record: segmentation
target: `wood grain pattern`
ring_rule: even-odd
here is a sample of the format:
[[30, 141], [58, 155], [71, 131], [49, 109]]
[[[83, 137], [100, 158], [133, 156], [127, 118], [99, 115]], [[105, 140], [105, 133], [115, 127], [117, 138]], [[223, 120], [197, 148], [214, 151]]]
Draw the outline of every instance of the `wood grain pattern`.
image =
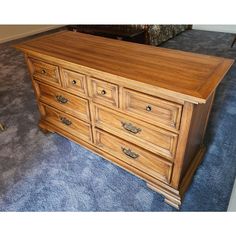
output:
[[163, 100], [159, 98], [156, 98], [127, 89], [123, 89], [123, 95], [122, 108], [124, 111], [129, 113], [144, 120], [149, 120], [150, 123], [154, 123], [165, 128], [171, 128], [175, 131], [179, 129], [181, 115], [182, 109], [182, 105]]
[[175, 157], [175, 152], [177, 143], [178, 135], [169, 131], [160, 128], [138, 120], [129, 116], [107, 108], [97, 105], [95, 105], [93, 110], [94, 114], [95, 125], [100, 128], [138, 145], [146, 149], [171, 160]]
[[43, 119], [44, 119], [50, 123], [54, 124], [54, 125], [63, 130], [64, 130], [81, 139], [88, 142], [92, 142], [92, 133], [90, 124], [88, 124], [71, 116], [60, 111], [45, 104], [41, 103], [38, 105], [40, 106], [41, 114], [43, 114], [42, 120]]
[[59, 67], [51, 64], [50, 63], [46, 63], [37, 59], [29, 58], [29, 62], [31, 65], [32, 71], [32, 75], [37, 78], [37, 79], [55, 86], [61, 86], [61, 83], [59, 75]]
[[[70, 94], [56, 88], [54, 88], [48, 85], [40, 83], [39, 81], [34, 81], [33, 83], [36, 88], [38, 99], [42, 102], [50, 105], [64, 112], [74, 116], [88, 122], [90, 121], [90, 115], [89, 111], [88, 102], [87, 100]], [[65, 101], [64, 103], [60, 102], [60, 98], [64, 99]]]
[[87, 83], [86, 76], [83, 74], [73, 71], [63, 68], [61, 70], [62, 84], [64, 89], [68, 92], [72, 93], [72, 94], [81, 96], [86, 97], [88, 93], [87, 90]]
[[26, 61], [28, 65], [41, 116], [39, 127], [44, 131], [56, 132], [86, 147], [146, 181], [148, 186], [165, 197], [165, 202], [178, 209], [182, 203], [183, 197], [197, 168], [204, 156], [203, 140], [216, 88], [231, 65], [233, 61], [228, 59], [183, 52], [124, 42], [72, 32], [62, 32], [36, 39], [16, 46], [26, 53]]
[[180, 130], [178, 143], [176, 153], [175, 161], [174, 166], [175, 166], [173, 170], [172, 179], [171, 185], [175, 188], [178, 189], [179, 185], [180, 185], [181, 173], [184, 162], [185, 153], [187, 146], [188, 139], [190, 128], [193, 111], [194, 104], [187, 102], [184, 105], [183, 112], [181, 120], [181, 125]]
[[[153, 154], [137, 146], [118, 138], [103, 131], [95, 129], [95, 144], [102, 149], [110, 153], [125, 162], [134, 167], [139, 169], [156, 178], [165, 182], [169, 182], [172, 170], [172, 163], [168, 162]], [[130, 150], [130, 152], [135, 153], [138, 157], [133, 158], [126, 154], [122, 151], [123, 147], [126, 150]]]
[[203, 148], [204, 144], [203, 140], [208, 119], [211, 109], [214, 96], [214, 92], [208, 100], [206, 104], [194, 105], [193, 110], [193, 111], [188, 138], [188, 143], [186, 144], [186, 148], [183, 166], [182, 165], [181, 172], [181, 180], [185, 175], [198, 152], [201, 148]]
[[41, 120], [38, 126], [42, 129], [47, 130], [51, 132], [55, 132], [79, 144], [93, 152], [99, 155], [103, 158], [114, 163], [129, 172], [146, 181], [147, 181], [147, 185], [150, 186], [151, 185], [154, 190], [167, 198], [172, 200], [174, 203], [178, 202], [178, 204], [174, 207], [178, 208], [181, 203], [181, 197], [178, 190], [175, 189], [168, 184], [146, 173], [139, 169], [134, 166], [130, 165], [126, 162], [125, 162], [120, 159], [119, 159], [107, 152], [90, 143], [86, 142], [78, 137], [71, 134], [44, 120]]
[[196, 102], [205, 102], [210, 95], [215, 89], [226, 73], [232, 64], [233, 60], [216, 57], [197, 54], [155, 47], [110, 39], [74, 32], [69, 32], [65, 31], [36, 39], [15, 46], [26, 52], [37, 52], [66, 61], [109, 73], [127, 79], [140, 82], [145, 84], [149, 84], [164, 89], [168, 94], [173, 94], [173, 91], [180, 95], [184, 95]]
[[89, 85], [89, 92], [90, 96], [94, 102], [109, 106], [113, 106], [118, 107], [118, 100], [119, 102], [118, 93], [118, 86], [114, 84], [103, 81], [100, 80], [93, 77], [90, 77], [88, 81]]

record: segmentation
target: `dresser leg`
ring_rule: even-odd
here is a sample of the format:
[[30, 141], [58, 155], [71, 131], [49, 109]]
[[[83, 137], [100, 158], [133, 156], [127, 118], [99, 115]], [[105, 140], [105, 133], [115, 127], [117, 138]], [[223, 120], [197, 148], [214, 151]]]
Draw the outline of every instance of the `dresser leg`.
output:
[[179, 210], [180, 209], [181, 201], [181, 197], [178, 191], [174, 189], [169, 187], [170, 188], [166, 189], [160, 186], [155, 185], [151, 183], [147, 183], [147, 186], [151, 189], [161, 194], [165, 198], [164, 200], [166, 203]]
[[166, 203], [171, 206], [177, 209], [178, 211], [180, 209], [180, 205], [182, 204], [179, 203], [174, 201], [167, 198], [164, 199], [165, 203]]
[[40, 130], [45, 134], [53, 133], [55, 132], [51, 129], [41, 121], [40, 121], [39, 125], [38, 125]]
[[46, 129], [39, 127], [41, 131], [45, 134], [49, 134], [51, 132]]

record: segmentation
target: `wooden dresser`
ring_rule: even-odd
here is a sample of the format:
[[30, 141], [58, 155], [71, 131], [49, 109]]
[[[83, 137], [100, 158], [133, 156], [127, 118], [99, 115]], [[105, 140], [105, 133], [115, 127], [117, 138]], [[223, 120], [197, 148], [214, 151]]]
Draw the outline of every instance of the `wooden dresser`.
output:
[[65, 31], [42, 37], [14, 46], [24, 52], [31, 76], [41, 115], [39, 126], [43, 131], [56, 132], [76, 142], [145, 180], [150, 188], [163, 195], [167, 203], [177, 208], [181, 205], [183, 195], [204, 155], [203, 139], [216, 88], [232, 64], [233, 60], [210, 56], [196, 54], [121, 41], [74, 32]]

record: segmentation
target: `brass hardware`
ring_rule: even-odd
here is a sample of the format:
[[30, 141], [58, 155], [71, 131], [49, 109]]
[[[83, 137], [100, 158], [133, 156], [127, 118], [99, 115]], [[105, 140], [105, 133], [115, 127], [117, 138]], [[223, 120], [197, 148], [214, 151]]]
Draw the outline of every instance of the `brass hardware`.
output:
[[72, 122], [64, 117], [60, 117], [61, 122], [66, 125], [68, 126], [72, 124]]
[[106, 93], [105, 89], [104, 91], [103, 89], [101, 92], [101, 95], [105, 95]]
[[64, 104], [68, 102], [68, 101], [69, 100], [64, 97], [60, 95], [57, 95], [56, 98], [58, 102]]
[[74, 84], [76, 84], [76, 80], [72, 80], [72, 84], [76, 85]]
[[132, 149], [127, 149], [123, 147], [121, 147], [122, 152], [127, 156], [133, 159], [135, 159], [139, 157], [139, 154], [136, 153], [131, 150]]
[[122, 122], [121, 120], [121, 123], [124, 129], [134, 134], [136, 134], [142, 131], [141, 130], [141, 129], [136, 127], [130, 123]]
[[146, 111], [152, 111], [152, 107], [149, 105], [147, 106], [146, 107]]
[[46, 74], [46, 70], [42, 69], [41, 72], [42, 74]]

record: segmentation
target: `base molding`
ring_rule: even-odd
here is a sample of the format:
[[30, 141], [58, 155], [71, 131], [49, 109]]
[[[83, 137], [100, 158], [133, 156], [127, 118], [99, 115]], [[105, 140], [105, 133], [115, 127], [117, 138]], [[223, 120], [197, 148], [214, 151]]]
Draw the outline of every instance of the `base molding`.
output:
[[173, 188], [173, 192], [169, 190], [164, 189], [159, 186], [154, 186], [153, 184], [149, 183], [147, 183], [147, 186], [154, 191], [158, 192], [159, 193], [165, 198], [164, 201], [168, 204], [177, 209], [179, 209], [182, 202], [181, 201], [181, 196], [180, 196], [178, 191], [174, 189]]
[[40, 130], [45, 134], [53, 133], [55, 132], [42, 122], [38, 122], [40, 123], [38, 125]]
[[172, 206], [177, 209], [180, 209], [181, 204], [183, 200], [184, 195], [191, 182], [195, 172], [203, 159], [205, 152], [206, 148], [202, 145], [199, 150], [192, 162], [187, 172], [182, 180], [181, 185], [180, 183], [179, 191], [173, 188], [174, 189], [169, 188], [168, 190], [161, 187], [152, 183], [147, 183], [147, 186], [151, 189], [159, 193], [164, 196], [165, 200], [164, 201], [168, 204]]

